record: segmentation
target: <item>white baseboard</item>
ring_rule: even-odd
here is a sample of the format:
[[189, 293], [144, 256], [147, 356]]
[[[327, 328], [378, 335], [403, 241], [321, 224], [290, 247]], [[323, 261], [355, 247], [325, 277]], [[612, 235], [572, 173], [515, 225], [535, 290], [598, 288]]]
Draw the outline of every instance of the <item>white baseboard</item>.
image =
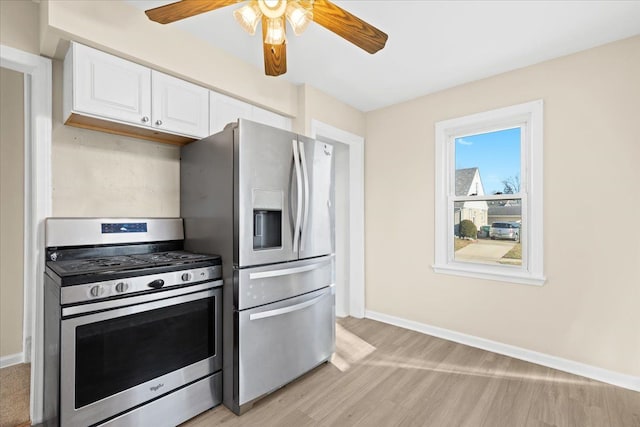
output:
[[13, 354], [0, 357], [0, 369], [22, 363], [24, 362], [24, 357], [23, 353], [15, 353], [17, 354]]
[[620, 373], [574, 361], [510, 345], [458, 332], [372, 311], [366, 310], [365, 317], [374, 320], [444, 339], [481, 349], [508, 356], [592, 379], [628, 389], [640, 392], [640, 377]]

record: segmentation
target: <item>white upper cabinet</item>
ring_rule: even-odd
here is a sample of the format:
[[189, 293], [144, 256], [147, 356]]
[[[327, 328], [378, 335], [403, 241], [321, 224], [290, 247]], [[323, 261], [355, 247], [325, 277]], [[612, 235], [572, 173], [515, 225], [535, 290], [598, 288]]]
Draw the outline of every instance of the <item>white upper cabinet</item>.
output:
[[252, 105], [228, 96], [216, 92], [210, 91], [210, 128], [211, 134], [214, 134], [224, 129], [224, 128], [228, 123], [237, 121], [239, 118], [248, 119], [252, 119]]
[[86, 46], [72, 42], [64, 63], [63, 109], [65, 124], [139, 138], [181, 145], [209, 135], [209, 89], [202, 87]]
[[213, 134], [223, 130], [228, 123], [235, 122], [240, 118], [247, 119], [287, 130], [291, 130], [291, 119], [287, 117], [219, 93], [210, 91], [210, 133]]
[[253, 113], [252, 120], [254, 121], [290, 131], [292, 127], [291, 120], [290, 118], [255, 106], [253, 106]]
[[173, 144], [182, 145], [221, 131], [229, 123], [243, 118], [291, 131], [292, 124], [290, 118], [264, 109], [132, 62], [71, 41], [71, 45], [64, 62], [63, 101], [64, 121], [67, 125]]
[[79, 44], [73, 43], [65, 61], [65, 86], [73, 89], [65, 103], [65, 119], [72, 112], [84, 113], [141, 125], [149, 125], [151, 117], [151, 69], [142, 66]]
[[152, 126], [159, 129], [202, 138], [209, 135], [209, 93], [208, 89], [153, 70], [152, 75]]

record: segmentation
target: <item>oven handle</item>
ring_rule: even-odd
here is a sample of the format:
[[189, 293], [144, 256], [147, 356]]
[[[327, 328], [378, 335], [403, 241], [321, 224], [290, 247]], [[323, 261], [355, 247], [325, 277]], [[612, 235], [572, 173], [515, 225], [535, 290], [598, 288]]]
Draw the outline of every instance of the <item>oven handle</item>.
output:
[[[99, 303], [63, 308], [63, 316], [75, 315], [94, 312], [99, 309], [101, 310], [111, 308], [111, 310], [70, 318], [62, 318], [63, 328], [72, 327], [128, 315], [139, 313], [191, 301], [212, 297], [221, 293], [221, 288], [216, 288], [208, 290], [172, 297], [170, 295], [164, 295], [169, 298], [158, 300], [154, 300], [146, 302], [130, 303], [136, 305], [129, 305], [122, 307], [123, 303], [122, 300], [110, 301]], [[132, 297], [127, 300], [139, 300], [141, 297]], [[162, 295], [170, 293], [169, 290]]]
[[109, 300], [105, 300], [88, 304], [66, 307], [62, 308], [62, 316], [65, 317], [92, 312], [103, 310], [109, 310], [115, 308], [147, 303], [150, 302], [200, 291], [211, 289], [222, 286], [223, 280], [214, 281], [186, 287], [182, 287], [174, 289], [168, 288], [159, 292], [155, 292], [141, 295]]

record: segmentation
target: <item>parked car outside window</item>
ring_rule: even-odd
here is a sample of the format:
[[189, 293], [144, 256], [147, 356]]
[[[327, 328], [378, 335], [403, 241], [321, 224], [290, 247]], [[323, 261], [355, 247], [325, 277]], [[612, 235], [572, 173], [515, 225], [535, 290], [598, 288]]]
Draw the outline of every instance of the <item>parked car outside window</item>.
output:
[[494, 222], [491, 226], [489, 234], [491, 239], [508, 239], [516, 241], [519, 241], [520, 233], [520, 224], [515, 222]]

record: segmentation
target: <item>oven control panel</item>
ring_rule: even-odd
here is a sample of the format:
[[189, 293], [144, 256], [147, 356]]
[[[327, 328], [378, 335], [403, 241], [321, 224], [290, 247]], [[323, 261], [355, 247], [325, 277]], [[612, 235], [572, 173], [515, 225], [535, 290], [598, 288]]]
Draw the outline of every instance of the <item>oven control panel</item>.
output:
[[140, 222], [138, 223], [101, 223], [101, 231], [103, 234], [120, 233], [147, 233], [147, 222]]
[[142, 276], [132, 277], [80, 285], [72, 286], [62, 287], [61, 292], [61, 305], [85, 302], [95, 300], [111, 297], [121, 296], [148, 291], [158, 290], [208, 281], [216, 280], [221, 278], [221, 265], [214, 266]]

